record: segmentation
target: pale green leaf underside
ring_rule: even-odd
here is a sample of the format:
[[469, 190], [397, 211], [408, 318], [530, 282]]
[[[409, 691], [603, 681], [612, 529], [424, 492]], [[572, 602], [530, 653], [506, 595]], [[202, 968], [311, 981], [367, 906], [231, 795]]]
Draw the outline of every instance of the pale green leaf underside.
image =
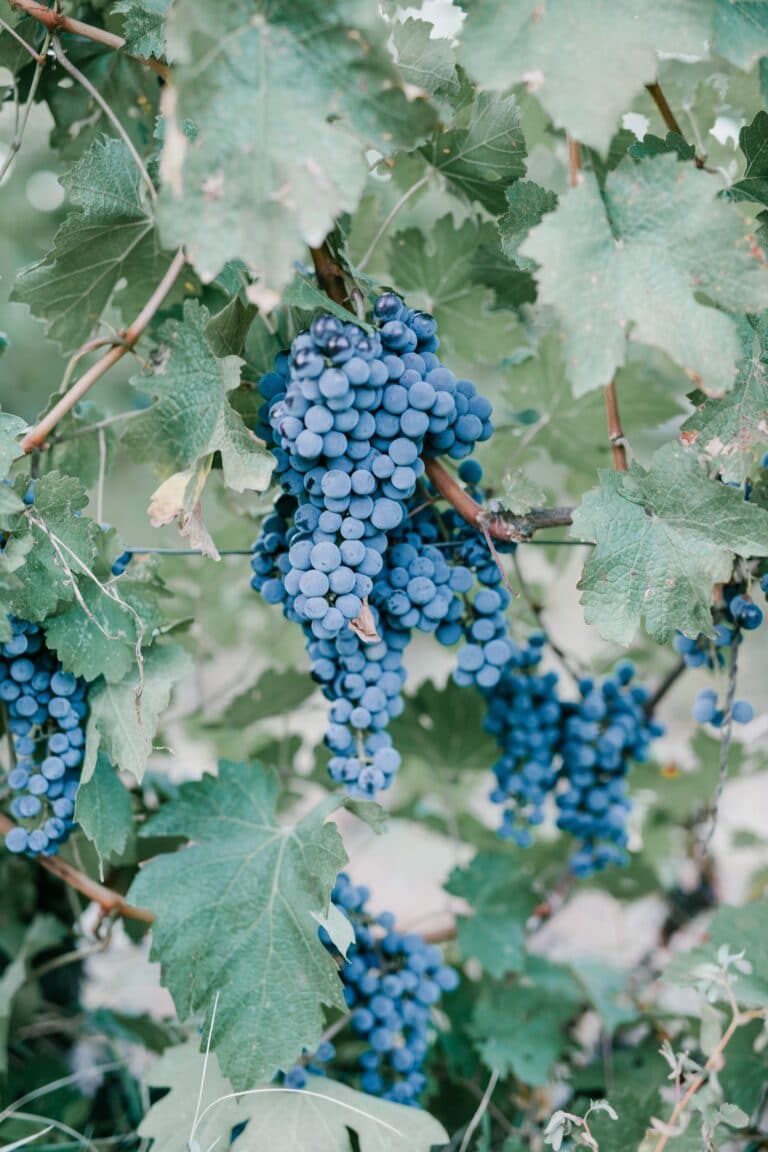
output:
[[196, 1114], [200, 1117], [195, 1132], [196, 1146], [205, 1149], [226, 1141], [235, 1125], [248, 1123], [242, 1138], [245, 1147], [302, 1152], [351, 1152], [350, 1128], [358, 1135], [360, 1152], [431, 1152], [432, 1147], [441, 1146], [449, 1139], [441, 1124], [424, 1111], [393, 1104], [353, 1090], [330, 1079], [310, 1077], [306, 1090], [292, 1091], [266, 1084], [238, 1097], [224, 1100], [233, 1090], [221, 1071], [215, 1052], [209, 1058], [199, 1110], [198, 1093], [203, 1077], [203, 1057], [192, 1042], [167, 1050], [152, 1068], [147, 1082], [153, 1086], [170, 1088], [170, 1092], [150, 1109], [141, 1124], [138, 1135], [155, 1140], [153, 1147], [168, 1152], [187, 1152]]
[[629, 473], [601, 472], [601, 487], [588, 493], [574, 515], [573, 535], [596, 543], [585, 564], [580, 586], [587, 622], [594, 623], [605, 638], [629, 645], [642, 618], [650, 635], [663, 644], [677, 629], [690, 636], [713, 633], [710, 607], [713, 584], [729, 580], [735, 556], [768, 556], [768, 512], [743, 500], [743, 493], [706, 476], [693, 453], [673, 444], [657, 452], [650, 471], [634, 463]]
[[735, 207], [717, 199], [719, 179], [692, 166], [681, 165], [673, 155], [661, 155], [636, 163], [628, 160], [608, 176], [602, 196], [595, 177], [586, 173], [580, 187], [570, 190], [523, 244], [519, 251], [541, 265], [536, 275], [542, 301], [555, 307], [563, 330], [566, 367], [576, 395], [609, 383], [618, 367], [625, 363], [627, 339], [661, 348], [706, 390], [721, 392], [731, 386], [740, 348], [736, 325], [725, 312], [758, 311], [768, 306], [768, 275], [753, 250], [748, 232]]

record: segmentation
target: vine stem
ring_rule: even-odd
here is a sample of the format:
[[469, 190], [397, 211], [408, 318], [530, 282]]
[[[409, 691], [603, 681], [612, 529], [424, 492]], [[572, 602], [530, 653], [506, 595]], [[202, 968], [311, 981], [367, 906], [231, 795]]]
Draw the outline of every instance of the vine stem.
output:
[[63, 50], [58, 36], [54, 35], [52, 39], [53, 50], [57, 61], [66, 72], [81, 85], [109, 120], [124, 143], [139, 172], [152, 200], [157, 200], [157, 192], [142, 159], [139, 154], [125, 128], [109, 104], [98, 90], [91, 82], [69, 59]]
[[[627, 471], [626, 442], [621, 424], [615, 380], [613, 378], [604, 388], [604, 399], [607, 417], [608, 436], [612, 454], [614, 470], [619, 471]], [[579, 183], [581, 167], [581, 156], [579, 142], [567, 133], [569, 180], [570, 188], [576, 188]]]
[[720, 805], [729, 772], [729, 754], [733, 731], [733, 709], [738, 677], [738, 649], [740, 638], [740, 630], [738, 626], [734, 631], [730, 652], [726, 697], [719, 758], [719, 778], [711, 806], [708, 827], [702, 842], [702, 851], [708, 853], [716, 830]]
[[[668, 130], [684, 138], [684, 133], [658, 81], [648, 84], [646, 88], [657, 107], [663, 121]], [[695, 166], [700, 169], [704, 169], [705, 163], [701, 157], [695, 155], [694, 160]]]
[[[56, 8], [50, 8], [36, 0], [9, 0], [9, 5], [13, 10], [20, 11], [41, 23], [50, 33], [59, 32], [80, 36], [117, 51], [124, 51], [126, 42], [124, 37], [99, 27], [65, 15]], [[124, 52], [131, 58], [143, 64], [155, 72], [163, 79], [167, 79], [169, 72], [167, 65], [157, 59]]]
[[[54, 856], [48, 857], [41, 856], [36, 858], [38, 863], [43, 869], [56, 876], [70, 887], [80, 892], [91, 901], [99, 905], [105, 915], [114, 915], [150, 924], [155, 920], [152, 911], [130, 905], [121, 894], [95, 881], [66, 862]], [[9, 818], [0, 812], [0, 832], [7, 835], [15, 826]]]
[[762, 1008], [741, 1012], [735, 1007], [730, 1023], [700, 1072], [694, 1077], [683, 1095], [677, 1102], [666, 1124], [667, 1131], [661, 1133], [659, 1138], [652, 1152], [663, 1152], [672, 1136], [672, 1132], [685, 1112], [691, 1101], [707, 1080], [709, 1073], [717, 1070], [722, 1066], [725, 1050], [739, 1028], [756, 1019], [765, 1019], [766, 1009]]
[[179, 249], [165, 274], [145, 306], [130, 326], [120, 334], [121, 343], [114, 346], [75, 383], [33, 429], [22, 440], [21, 447], [25, 454], [43, 446], [48, 436], [61, 420], [85, 395], [97, 380], [133, 348], [171, 290], [185, 263], [184, 250]]
[[685, 671], [686, 665], [684, 658], [681, 656], [670, 669], [659, 683], [656, 689], [647, 702], [645, 708], [646, 715], [649, 716], [653, 713], [658, 705]]
[[[0, 169], [0, 181], [5, 177], [21, 147], [26, 127], [44, 69], [51, 40], [50, 31], [45, 37], [40, 54], [36, 56], [36, 65], [25, 104], [23, 113], [19, 122], [17, 104], [17, 120], [12, 141], [9, 146], [8, 153]], [[22, 40], [26, 47], [31, 48]], [[17, 34], [16, 39], [21, 40]]]

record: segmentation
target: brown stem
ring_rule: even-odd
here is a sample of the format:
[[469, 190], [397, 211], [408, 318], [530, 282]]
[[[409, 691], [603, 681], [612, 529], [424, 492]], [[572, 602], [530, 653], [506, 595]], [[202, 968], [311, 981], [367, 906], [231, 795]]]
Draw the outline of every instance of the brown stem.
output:
[[[67, 33], [83, 37], [117, 51], [123, 50], [125, 46], [125, 38], [104, 29], [65, 15], [58, 11], [34, 0], [9, 0], [10, 7], [14, 10], [22, 11], [28, 16], [37, 20], [51, 32]], [[163, 78], [167, 79], [169, 72], [167, 65], [153, 58], [138, 56], [131, 53], [125, 54], [150, 68]]]
[[579, 142], [568, 134], [566, 136], [568, 152], [569, 183], [571, 187], [577, 187], [581, 165], [580, 147]]
[[650, 716], [655, 710], [658, 705], [685, 671], [687, 666], [682, 655], [670, 669], [659, 683], [656, 689], [647, 702], [645, 706], [645, 712], [646, 716]]
[[[665, 95], [658, 82], [654, 82], [645, 86], [651, 96], [667, 129], [685, 139], [681, 126], [669, 104]], [[704, 160], [696, 155], [694, 162], [697, 168], [704, 168]]]
[[614, 469], [622, 472], [627, 471], [628, 466], [627, 462], [626, 445], [620, 418], [615, 380], [604, 386], [604, 395], [607, 418], [609, 441], [611, 447]]
[[24, 438], [20, 444], [25, 454], [43, 446], [48, 436], [60, 421], [83, 397], [97, 380], [133, 348], [160, 307], [173, 286], [185, 263], [184, 253], [181, 248], [174, 257], [167, 271], [143, 309], [131, 325], [120, 334], [121, 343], [114, 346], [69, 389], [39, 423]]
[[348, 301], [348, 294], [343, 271], [340, 265], [330, 253], [326, 243], [316, 248], [309, 247], [319, 286], [331, 300], [342, 306], [346, 306]]
[[[128, 904], [122, 895], [93, 880], [64, 861], [54, 856], [49, 857], [41, 856], [36, 858], [38, 864], [51, 874], [56, 876], [69, 886], [80, 892], [93, 902], [98, 904], [105, 915], [114, 915], [151, 924], [154, 919], [153, 913], [146, 909], [139, 908]], [[0, 812], [0, 832], [7, 835], [15, 826], [9, 818]]]
[[425, 462], [426, 473], [434, 487], [471, 526], [479, 528], [481, 520], [485, 522], [490, 536], [497, 540], [505, 542], [522, 542], [539, 530], [570, 525], [572, 521], [572, 509], [567, 507], [533, 509], [527, 514], [515, 517], [508, 513], [491, 515], [466, 492], [437, 459], [432, 458]]

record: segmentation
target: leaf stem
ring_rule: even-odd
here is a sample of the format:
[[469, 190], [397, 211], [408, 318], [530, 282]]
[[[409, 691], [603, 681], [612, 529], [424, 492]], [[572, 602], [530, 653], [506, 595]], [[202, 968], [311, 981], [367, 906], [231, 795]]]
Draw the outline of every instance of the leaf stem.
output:
[[135, 345], [171, 290], [185, 263], [183, 249], [179, 249], [165, 274], [145, 306], [130, 326], [121, 335], [121, 343], [114, 346], [76, 382], [32, 430], [22, 439], [21, 446], [25, 454], [42, 446], [51, 432], [65, 415], [77, 404], [95, 383]]
[[647, 702], [645, 706], [646, 715], [649, 716], [653, 713], [658, 705], [685, 671], [687, 666], [682, 655], [669, 670], [659, 683], [656, 689]]
[[[653, 100], [667, 129], [685, 139], [685, 135], [658, 81], [648, 84], [646, 88]], [[706, 163], [700, 156], [694, 156], [694, 163], [697, 168], [703, 169]]]
[[361, 274], [365, 269], [378, 245], [393, 221], [400, 211], [410, 199], [428, 183], [430, 173], [426, 173], [403, 194], [390, 211], [382, 223], [361, 259], [358, 263], [356, 269]]
[[[91, 901], [99, 905], [105, 915], [114, 915], [151, 924], [154, 920], [154, 914], [148, 910], [130, 905], [121, 894], [95, 881], [66, 862], [55, 856], [46, 857], [40, 856], [35, 858], [40, 867], [57, 877], [70, 887], [80, 892]], [[7, 835], [15, 826], [9, 818], [0, 812], [0, 832]]]
[[63, 50], [58, 36], [54, 35], [52, 40], [53, 50], [57, 60], [63, 69], [85, 89], [113, 126], [128, 150], [153, 201], [157, 200], [157, 192], [142, 159], [139, 154], [125, 128], [109, 104], [98, 90], [91, 82], [69, 59]]
[[467, 1152], [472, 1138], [490, 1104], [491, 1098], [500, 1078], [499, 1070], [494, 1070], [477, 1108], [466, 1129], [459, 1148], [459, 1152]]
[[26, 127], [46, 62], [48, 50], [51, 40], [51, 34], [47, 33], [45, 38], [40, 53], [37, 57], [36, 67], [30, 85], [21, 120], [16, 125], [13, 138], [9, 146], [8, 154], [0, 168], [0, 182], [5, 177], [21, 147]]

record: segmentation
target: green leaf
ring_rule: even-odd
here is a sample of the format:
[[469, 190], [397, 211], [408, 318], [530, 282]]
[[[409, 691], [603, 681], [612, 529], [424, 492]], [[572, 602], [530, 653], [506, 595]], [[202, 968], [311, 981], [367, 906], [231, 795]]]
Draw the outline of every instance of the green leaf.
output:
[[678, 133], [669, 131], [664, 139], [652, 134], [646, 134], [642, 140], [636, 141], [629, 146], [628, 151], [632, 157], [639, 160], [667, 153], [675, 153], [680, 160], [687, 161], [695, 159], [695, 147], [690, 144]]
[[694, 454], [673, 443], [656, 453], [649, 471], [634, 462], [628, 473], [600, 472], [601, 487], [588, 493], [574, 515], [573, 535], [597, 543], [587, 560], [579, 586], [587, 622], [596, 624], [603, 637], [629, 645], [643, 617], [649, 634], [660, 643], [668, 641], [676, 628], [689, 636], [714, 634], [710, 610], [712, 584], [729, 580], [735, 555], [746, 557], [768, 555], [768, 512], [743, 500], [743, 493], [706, 476]]
[[330, 797], [293, 827], [281, 827], [276, 820], [277, 776], [257, 766], [222, 762], [217, 780], [209, 777], [181, 789], [179, 797], [146, 824], [147, 835], [187, 836], [193, 843], [178, 852], [147, 863], [131, 886], [130, 899], [155, 913], [152, 956], [162, 963], [163, 980], [172, 994], [181, 1020], [205, 1010], [207, 1032], [217, 994], [215, 1046], [222, 1068], [239, 1090], [289, 1068], [304, 1048], [312, 1052], [323, 1030], [322, 1005], [345, 1008], [337, 966], [318, 938], [316, 916], [327, 917], [334, 880], [347, 860], [337, 828], [324, 820], [343, 800]]
[[640, 11], [635, 0], [592, 0], [591, 4], [575, 7], [567, 0], [549, 0], [544, 6], [537, 0], [521, 0], [513, 5], [502, 0], [475, 0], [468, 8], [461, 39], [461, 60], [482, 86], [503, 90], [520, 81], [527, 82], [558, 127], [565, 127], [574, 137], [604, 153], [623, 113], [630, 109], [633, 96], [645, 84], [657, 78], [658, 51], [703, 56], [712, 34], [712, 0], [646, 0]]
[[161, 367], [151, 377], [141, 376], [132, 378], [133, 387], [154, 393], [157, 402], [132, 421], [126, 433], [125, 442], [139, 459], [151, 459], [159, 467], [169, 470], [189, 470], [213, 452], [220, 452], [225, 483], [236, 491], [263, 490], [268, 486], [275, 460], [244, 423], [227, 398], [228, 394], [239, 385], [241, 359], [235, 355], [219, 359], [214, 355], [206, 330], [209, 320], [208, 312], [194, 299], [184, 303], [183, 321], [170, 320], [161, 328]]
[[[51, 251], [38, 263], [18, 274], [11, 299], [27, 304], [35, 317], [46, 320], [46, 334], [59, 342], [67, 353], [87, 340], [110, 301], [124, 314], [138, 312], [168, 267], [170, 257], [159, 248], [151, 205], [131, 155], [122, 140], [100, 139], [61, 179], [74, 207], [58, 230]], [[126, 285], [115, 292], [120, 281]]]
[[118, 582], [110, 581], [108, 586], [112, 596], [105, 594], [97, 584], [87, 578], [80, 581], [80, 592], [87, 611], [79, 600], [60, 613], [47, 619], [45, 626], [47, 645], [54, 650], [67, 670], [90, 681], [102, 676], [108, 681], [115, 683], [123, 679], [136, 665], [136, 645], [150, 643], [153, 630], [162, 626], [165, 620], [158, 601], [163, 594], [162, 587], [155, 588], [146, 580], [134, 578], [130, 572]]
[[[82, 574], [78, 559], [89, 566], [95, 555], [97, 526], [81, 513], [88, 504], [87, 494], [80, 481], [53, 471], [35, 481], [35, 503], [9, 522], [9, 537], [4, 552], [5, 558], [20, 578], [9, 595], [9, 610], [19, 617], [31, 621], [39, 621], [55, 611], [60, 603], [71, 602], [73, 598], [73, 576]], [[28, 484], [24, 478], [16, 490], [22, 495]]]
[[454, 57], [455, 53], [450, 41], [443, 37], [431, 35], [434, 26], [425, 20], [409, 17], [406, 21], [396, 21], [393, 32], [393, 41], [396, 49], [398, 66], [401, 74], [406, 82], [431, 94], [454, 95], [459, 89]]
[[[735, 323], [721, 310], [756, 311], [768, 306], [768, 280], [737, 211], [715, 196], [720, 182], [708, 173], [679, 164], [674, 156], [663, 155], [636, 163], [628, 160], [608, 176], [602, 196], [595, 178], [585, 173], [582, 185], [563, 194], [557, 207], [531, 234], [520, 251], [541, 265], [537, 275], [541, 299], [555, 308], [562, 324], [567, 370], [577, 395], [609, 383], [618, 367], [625, 362], [628, 339], [660, 347], [706, 389], [721, 392], [730, 385], [740, 348]], [[702, 295], [716, 307], [701, 302]]]
[[696, 449], [705, 459], [714, 461], [723, 480], [743, 484], [768, 448], [768, 314], [762, 320], [743, 321], [744, 355], [739, 363], [734, 388], [719, 399], [700, 397], [696, 412], [684, 423], [681, 431], [685, 443], [696, 445]]
[[66, 934], [65, 926], [54, 917], [49, 915], [37, 915], [27, 929], [22, 942], [11, 962], [6, 966], [0, 979], [0, 1073], [8, 1075], [8, 1042], [12, 1035], [10, 1031], [15, 998], [27, 982], [29, 961], [33, 960], [38, 954], [54, 947], [61, 942]]
[[392, 723], [393, 741], [407, 764], [417, 760], [432, 768], [438, 764], [442, 773], [457, 773], [467, 771], [486, 771], [496, 757], [496, 744], [483, 730], [482, 723], [485, 712], [484, 702], [478, 694], [465, 692], [450, 679], [443, 689], [431, 682], [425, 680], [414, 697], [407, 697], [403, 714]]
[[257, 310], [254, 305], [244, 304], [239, 295], [233, 297], [220, 311], [211, 316], [206, 326], [206, 334], [214, 355], [220, 358], [230, 355], [241, 356], [249, 329], [257, 314]]
[[749, 201], [768, 206], [768, 113], [760, 110], [751, 124], [742, 128], [739, 135], [739, 146], [744, 153], [746, 161], [743, 176], [728, 189], [728, 194], [732, 199]]
[[456, 111], [451, 128], [438, 134], [422, 149], [422, 153], [453, 187], [495, 214], [502, 212], [506, 205], [505, 192], [506, 186], [524, 175], [526, 155], [525, 141], [521, 130], [519, 109], [514, 97], [488, 93], [480, 93]]
[[[13, 462], [23, 455], [18, 441], [27, 429], [26, 422], [17, 416], [0, 411], [0, 479], [6, 478]], [[0, 519], [22, 510], [24, 506], [21, 497], [10, 487], [4, 484], [0, 484]]]
[[565, 1043], [565, 1025], [575, 1013], [580, 999], [579, 992], [567, 971], [541, 958], [531, 957], [524, 974], [513, 983], [488, 982], [480, 995], [470, 1029], [483, 1062], [503, 1077], [513, 1075], [524, 1084], [539, 1088], [546, 1084], [551, 1066], [563, 1050]]
[[[708, 968], [717, 965], [717, 953], [720, 948], [726, 948], [731, 954], [744, 952], [743, 960], [751, 967], [747, 972], [733, 967], [729, 973], [733, 994], [738, 1004], [745, 1009], [768, 1007], [768, 940], [765, 929], [768, 907], [764, 900], [756, 900], [741, 907], [723, 906], [716, 911], [709, 924], [706, 945], [675, 955], [662, 974], [665, 983], [688, 985], [702, 979], [697, 970], [702, 965]], [[721, 1002], [727, 999], [722, 986], [712, 985]]]
[[217, 727], [234, 728], [239, 729], [270, 717], [285, 716], [294, 711], [316, 691], [316, 684], [305, 674], [289, 669], [281, 672], [270, 668], [257, 682], [230, 702], [222, 714], [214, 722]]
[[505, 189], [506, 205], [507, 209], [498, 221], [502, 249], [505, 255], [521, 269], [527, 271], [535, 268], [535, 262], [520, 255], [519, 248], [533, 227], [539, 224], [545, 215], [554, 210], [557, 204], [557, 196], [552, 192], [531, 181], [521, 180]]
[[[291, 1147], [302, 1152], [353, 1152], [349, 1129], [356, 1133], [358, 1152], [428, 1152], [449, 1139], [441, 1124], [423, 1110], [393, 1104], [358, 1092], [327, 1078], [310, 1077], [306, 1091], [285, 1090], [276, 1085], [264, 1085], [250, 1095], [231, 1099], [231, 1086], [222, 1074], [216, 1053], [212, 1053], [204, 1073], [203, 1057], [192, 1042], [167, 1050], [152, 1068], [146, 1082], [152, 1086], [171, 1090], [150, 1108], [139, 1129], [139, 1136], [154, 1141], [153, 1147], [168, 1152], [188, 1152], [188, 1147], [226, 1146], [236, 1125], [247, 1125], [242, 1141], [258, 1141], [259, 1148], [286, 1148], [286, 1135], [290, 1132]], [[191, 1136], [196, 1116], [200, 1117], [193, 1146]], [[204, 1085], [198, 1104], [199, 1085]]]
[[737, 67], [746, 70], [750, 70], [760, 57], [768, 55], [768, 4], [763, 0], [715, 0], [715, 10], [713, 44], [714, 49]]
[[518, 323], [512, 315], [489, 310], [489, 291], [473, 282], [473, 266], [479, 245], [497, 241], [492, 224], [478, 224], [468, 219], [457, 229], [448, 215], [435, 222], [428, 238], [416, 229], [407, 229], [394, 235], [390, 247], [390, 269], [396, 285], [407, 294], [414, 297], [438, 320], [442, 341], [455, 355], [471, 363], [482, 361], [496, 363], [513, 348], [519, 336]]
[[179, 645], [152, 646], [144, 655], [143, 688], [139, 700], [135, 694], [140, 680], [134, 667], [123, 681], [114, 684], [100, 679], [89, 691], [90, 714], [87, 731], [83, 781], [89, 780], [95, 770], [98, 752], [102, 745], [108, 757], [117, 768], [130, 772], [140, 783], [151, 753], [159, 719], [169, 704], [172, 688], [191, 670], [191, 659]]
[[602, 1020], [605, 1032], [610, 1038], [620, 1026], [638, 1021], [639, 1013], [632, 1001], [626, 972], [597, 960], [581, 959], [571, 963], [571, 971], [584, 989], [592, 1005]]
[[334, 301], [305, 275], [298, 274], [284, 290], [282, 300], [283, 304], [310, 312], [320, 309], [325, 312], [335, 315], [345, 323], [354, 323], [368, 332], [372, 332], [373, 328], [369, 324]]
[[445, 886], [447, 891], [468, 901], [474, 913], [470, 917], [460, 916], [458, 920], [458, 939], [463, 958], [475, 958], [492, 977], [501, 978], [509, 973], [521, 971], [525, 965], [525, 926], [536, 905], [536, 898], [526, 876], [515, 866], [514, 859], [505, 854], [478, 853], [467, 868], [454, 870]]
[[163, 154], [165, 185], [161, 198], [161, 220], [166, 243], [185, 244], [204, 281], [212, 279], [228, 259], [241, 258], [260, 282], [251, 289], [254, 301], [271, 308], [293, 273], [294, 262], [305, 257], [304, 244], [319, 245], [342, 212], [355, 210], [365, 183], [368, 148], [389, 155], [395, 148], [414, 146], [430, 132], [436, 116], [425, 99], [408, 100], [386, 44], [389, 28], [378, 15], [358, 4], [354, 11], [365, 19], [366, 27], [350, 27], [347, 15], [352, 6], [336, 0], [293, 7], [274, 6], [254, 19], [251, 0], [235, 0], [214, 9], [206, 0], [180, 0], [170, 10], [168, 40], [174, 63]]
[[138, 56], [162, 58], [165, 53], [165, 22], [172, 0], [119, 0], [112, 6], [112, 13], [125, 16], [123, 31], [126, 42], [124, 49]]
[[103, 878], [103, 867], [112, 857], [120, 855], [126, 847], [132, 823], [132, 807], [129, 793], [120, 780], [117, 772], [104, 753], [99, 752], [93, 774], [78, 789], [76, 800], [75, 819], [94, 846], [98, 855]]

